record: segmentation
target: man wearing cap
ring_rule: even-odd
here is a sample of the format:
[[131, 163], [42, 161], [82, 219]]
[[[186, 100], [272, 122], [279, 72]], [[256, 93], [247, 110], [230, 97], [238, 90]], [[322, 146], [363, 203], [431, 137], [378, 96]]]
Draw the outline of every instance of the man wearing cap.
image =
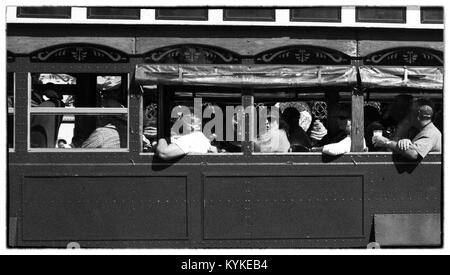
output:
[[411, 160], [417, 160], [425, 158], [429, 152], [441, 152], [442, 142], [442, 135], [432, 122], [433, 112], [433, 105], [429, 100], [423, 99], [419, 99], [415, 101], [412, 115], [414, 115], [411, 119], [413, 125], [419, 132], [412, 140], [408, 139], [403, 139], [396, 142], [381, 136], [374, 136], [372, 141], [376, 147], [382, 147], [390, 149]]

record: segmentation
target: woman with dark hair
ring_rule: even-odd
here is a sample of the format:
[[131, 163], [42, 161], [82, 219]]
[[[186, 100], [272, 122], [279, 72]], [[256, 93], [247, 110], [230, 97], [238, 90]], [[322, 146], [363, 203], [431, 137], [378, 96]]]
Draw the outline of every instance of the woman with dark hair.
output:
[[255, 151], [265, 153], [285, 153], [289, 152], [291, 145], [288, 139], [289, 125], [282, 119], [278, 117], [270, 115], [266, 121], [266, 126], [267, 132], [261, 135], [259, 139], [255, 143]]
[[[307, 149], [312, 147], [311, 141], [304, 129], [300, 125], [300, 114], [298, 110], [291, 107], [287, 107], [283, 113], [283, 118], [289, 126], [288, 138], [290, 143], [292, 147], [297, 148], [304, 148], [303, 151], [306, 151]], [[298, 151], [297, 149], [293, 151]]]

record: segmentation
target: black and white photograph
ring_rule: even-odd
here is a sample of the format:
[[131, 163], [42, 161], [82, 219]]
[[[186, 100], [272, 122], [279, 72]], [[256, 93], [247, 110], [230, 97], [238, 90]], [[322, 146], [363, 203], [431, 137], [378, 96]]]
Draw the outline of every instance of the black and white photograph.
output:
[[[445, 253], [444, 198], [444, 15], [446, 11], [443, 1], [352, 2], [324, 1], [281, 1], [254, 2], [158, 1], [51, 1], [47, 2], [7, 1], [4, 7], [4, 40], [2, 116], [3, 180], [5, 253], [91, 253], [135, 251], [144, 254], [228, 254], [285, 254], [373, 254], [422, 250], [431, 254]], [[239, 269], [267, 270], [275, 267], [262, 256], [258, 260], [251, 258], [201, 262], [188, 258], [175, 264], [178, 270], [228, 271]]]

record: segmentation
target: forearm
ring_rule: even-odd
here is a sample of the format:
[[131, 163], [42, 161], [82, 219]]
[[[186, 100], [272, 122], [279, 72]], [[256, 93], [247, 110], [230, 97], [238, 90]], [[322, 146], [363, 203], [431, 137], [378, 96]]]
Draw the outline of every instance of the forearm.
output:
[[394, 152], [399, 154], [402, 156], [411, 160], [416, 160], [418, 159], [418, 155], [417, 151], [413, 148], [411, 148], [407, 150], [400, 150], [399, 146], [398, 148], [398, 142], [396, 141], [391, 141], [388, 141], [385, 145], [386, 148], [390, 149]]

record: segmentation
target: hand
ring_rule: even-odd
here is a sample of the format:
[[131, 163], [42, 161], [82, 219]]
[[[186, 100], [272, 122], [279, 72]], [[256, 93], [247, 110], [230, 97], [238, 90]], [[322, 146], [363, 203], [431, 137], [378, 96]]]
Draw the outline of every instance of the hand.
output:
[[398, 148], [402, 151], [406, 151], [411, 147], [412, 143], [412, 141], [408, 139], [403, 139], [399, 141], [398, 142]]
[[212, 153], [217, 154], [218, 152], [218, 148], [214, 146], [211, 146], [208, 151], [208, 153]]
[[389, 142], [389, 139], [385, 137], [381, 136], [373, 136], [372, 140], [372, 144], [373, 143], [375, 147], [387, 147], [387, 143]]

